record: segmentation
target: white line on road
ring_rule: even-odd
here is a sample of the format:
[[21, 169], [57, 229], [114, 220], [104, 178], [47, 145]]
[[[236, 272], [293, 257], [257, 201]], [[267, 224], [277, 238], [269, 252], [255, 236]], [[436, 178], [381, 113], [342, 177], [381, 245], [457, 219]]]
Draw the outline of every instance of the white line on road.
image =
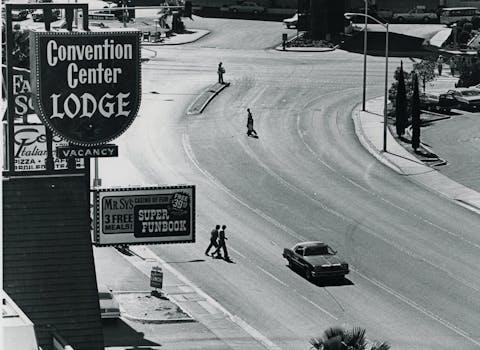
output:
[[287, 227], [269, 216], [260, 210], [250, 206], [237, 196], [231, 191], [222, 184], [213, 176], [209, 172], [202, 168], [200, 166], [196, 158], [190, 145], [188, 135], [184, 133], [182, 139], [183, 146], [186, 153], [188, 157], [197, 169], [205, 176], [216, 186], [234, 199], [242, 205], [255, 213], [273, 225], [277, 227], [296, 239], [300, 241], [306, 241], [307, 239]]
[[[232, 314], [219, 303], [205, 292], [194, 284], [180, 272], [176, 270], [147, 247], [142, 247], [146, 253], [159, 262], [160, 264], [177, 278], [185, 284], [191, 287], [194, 291], [227, 316], [235, 323], [266, 348], [270, 350], [282, 350], [264, 335], [237, 316]], [[136, 246], [129, 249], [133, 250], [137, 250], [141, 248]], [[141, 252], [139, 255], [142, 256]]]
[[309, 303], [331, 317], [332, 318], [337, 321], [338, 319], [338, 318], [317, 304], [306, 297], [300, 294], [301, 297]]
[[272, 274], [261, 267], [257, 265], [256, 265], [259, 269], [269, 276], [274, 279], [278, 282], [284, 286], [288, 287], [288, 285], [282, 281]]
[[432, 319], [438, 322], [449, 329], [461, 336], [470, 341], [480, 347], [480, 342], [476, 340], [469, 336], [469, 333], [459, 328], [435, 314], [421, 306], [417, 304], [413, 301], [399, 293], [388, 287], [382, 283], [372, 278], [370, 278], [356, 270], [354, 270], [357, 274], [398, 299], [402, 301], [408, 305]]
[[229, 245], [228, 249], [232, 250], [234, 252], [238, 255], [244, 258], [245, 259], [247, 259], [247, 257], [241, 253], [240, 252]]

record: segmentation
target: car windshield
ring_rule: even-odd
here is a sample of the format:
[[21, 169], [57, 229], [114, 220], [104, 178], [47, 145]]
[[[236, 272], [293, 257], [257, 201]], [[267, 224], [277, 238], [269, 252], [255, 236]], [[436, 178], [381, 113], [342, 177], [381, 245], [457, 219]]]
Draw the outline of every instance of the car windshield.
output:
[[306, 247], [305, 250], [304, 256], [323, 255], [329, 255], [330, 253], [327, 246], [315, 246], [311, 247]]
[[467, 90], [469, 91], [464, 91], [463, 90], [462, 95], [467, 96], [476, 96], [480, 95], [480, 91]]

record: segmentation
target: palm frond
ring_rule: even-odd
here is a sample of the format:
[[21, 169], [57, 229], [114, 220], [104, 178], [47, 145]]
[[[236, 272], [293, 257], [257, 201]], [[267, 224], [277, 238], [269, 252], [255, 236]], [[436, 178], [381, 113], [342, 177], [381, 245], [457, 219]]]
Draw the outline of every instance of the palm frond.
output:
[[384, 342], [380, 343], [376, 342], [371, 348], [371, 350], [390, 350], [391, 347], [390, 346], [387, 342]]
[[320, 338], [311, 338], [310, 341], [309, 341], [312, 346], [313, 349], [317, 349], [319, 350], [323, 348], [323, 343], [324, 343], [322, 339]]
[[339, 336], [343, 339], [344, 333], [345, 335], [345, 331], [342, 327], [338, 327], [338, 326], [336, 327], [331, 327], [327, 328], [324, 332], [324, 339], [326, 340]]
[[366, 349], [366, 340], [365, 335], [366, 331], [365, 329], [361, 327], [356, 326], [352, 328], [352, 330], [348, 332], [348, 337], [346, 337], [345, 341], [347, 345], [352, 347], [356, 350], [362, 350]]

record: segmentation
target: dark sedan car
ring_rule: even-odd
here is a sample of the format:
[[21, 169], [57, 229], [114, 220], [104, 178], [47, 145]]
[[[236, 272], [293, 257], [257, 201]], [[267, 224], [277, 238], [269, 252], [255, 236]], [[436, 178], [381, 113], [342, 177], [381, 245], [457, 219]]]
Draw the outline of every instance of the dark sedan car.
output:
[[299, 243], [292, 247], [291, 249], [285, 248], [282, 256], [287, 259], [288, 265], [292, 268], [296, 268], [304, 272], [307, 279], [310, 280], [326, 277], [343, 277], [349, 273], [349, 265], [338, 257], [333, 249], [323, 242], [314, 241], [316, 242], [305, 242]]
[[450, 112], [450, 110], [455, 108], [459, 108], [460, 104], [457, 100], [452, 93], [420, 93], [420, 108], [424, 110], [446, 112]]
[[480, 109], [480, 90], [472, 87], [470, 88], [458, 88], [449, 90], [446, 94], [451, 94], [457, 101], [460, 105], [462, 107], [469, 110], [476, 110]]

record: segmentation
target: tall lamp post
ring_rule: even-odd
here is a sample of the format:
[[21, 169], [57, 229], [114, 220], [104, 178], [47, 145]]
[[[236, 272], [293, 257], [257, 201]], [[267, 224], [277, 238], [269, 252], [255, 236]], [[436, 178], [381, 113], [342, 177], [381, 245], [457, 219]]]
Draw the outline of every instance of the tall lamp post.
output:
[[365, 10], [364, 17], [365, 21], [364, 22], [364, 50], [363, 71], [363, 86], [362, 105], [362, 111], [366, 111], [366, 79], [367, 57], [367, 49], [368, 27], [368, 0], [365, 0], [364, 5], [364, 12]]
[[383, 140], [383, 151], [386, 152], [387, 150], [387, 111], [388, 89], [388, 61], [389, 55], [388, 57], [389, 51], [389, 23], [384, 23], [373, 17], [367, 14], [359, 13], [345, 13], [344, 16], [346, 19], [350, 19], [355, 16], [363, 16], [371, 19], [384, 27], [386, 31], [385, 50], [385, 71], [384, 94], [384, 117]]

